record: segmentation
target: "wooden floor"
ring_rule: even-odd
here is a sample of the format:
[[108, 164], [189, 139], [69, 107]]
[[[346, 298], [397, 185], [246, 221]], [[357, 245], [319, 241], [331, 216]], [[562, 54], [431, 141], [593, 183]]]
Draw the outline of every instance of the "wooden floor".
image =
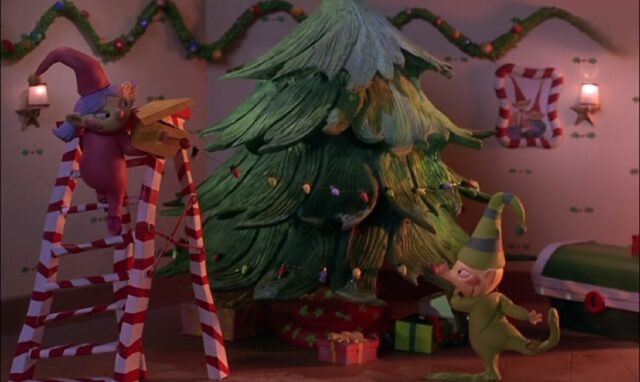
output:
[[[316, 352], [285, 345], [274, 337], [268, 336], [226, 344], [232, 374], [226, 382], [259, 382], [328, 381], [337, 382], [358, 381], [395, 382], [420, 380], [425, 373], [437, 371], [456, 371], [477, 372], [483, 367], [469, 347], [443, 349], [431, 355], [425, 355], [391, 351], [381, 354], [379, 360], [368, 364], [347, 367], [328, 364], [317, 360]], [[532, 357], [505, 352], [500, 359], [500, 366], [505, 381], [622, 382], [637, 382], [639, 378], [639, 352], [637, 343], [613, 340], [563, 329], [561, 342], [557, 348], [548, 353]], [[150, 311], [145, 330], [145, 347], [149, 372], [149, 381], [193, 382], [207, 380], [200, 338], [180, 335], [179, 309], [174, 306]], [[111, 354], [71, 359], [43, 360], [38, 363], [36, 377], [69, 377], [109, 375], [114, 360]], [[112, 317], [104, 317], [71, 325], [67, 324], [47, 328], [45, 344], [58, 344], [89, 341], [108, 342], [116, 338]], [[2, 382], [7, 380], [8, 370], [17, 339], [17, 335], [4, 335], [2, 339], [1, 350]], [[526, 335], [543, 339], [546, 335], [545, 328], [525, 329]]]

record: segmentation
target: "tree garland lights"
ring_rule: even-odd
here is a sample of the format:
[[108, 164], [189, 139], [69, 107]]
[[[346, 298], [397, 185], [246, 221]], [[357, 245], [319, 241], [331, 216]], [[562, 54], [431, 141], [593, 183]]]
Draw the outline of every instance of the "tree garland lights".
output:
[[[17, 43], [3, 38], [0, 48], [0, 58], [18, 61], [35, 49], [44, 40], [46, 31], [56, 18], [65, 17], [73, 23], [89, 42], [95, 54], [106, 62], [115, 61], [125, 56], [137, 41], [145, 32], [156, 13], [162, 12], [170, 22], [187, 54], [187, 58], [198, 58], [213, 62], [220, 61], [224, 56], [244, 35], [254, 22], [267, 15], [285, 11], [295, 20], [299, 22], [305, 20], [307, 16], [301, 8], [283, 0], [274, 0], [260, 1], [245, 10], [219, 40], [206, 44], [200, 43], [186, 27], [174, 0], [152, 0], [142, 11], [135, 24], [128, 32], [110, 41], [103, 41], [92, 26], [87, 11], [78, 9], [71, 0], [58, 0], [43, 14], [31, 33], [22, 35]], [[439, 16], [424, 8], [413, 8], [404, 10], [389, 19], [392, 24], [400, 28], [417, 18], [433, 25], [449, 41], [470, 57], [494, 61], [504, 56], [533, 29], [547, 20], [555, 18], [564, 20], [605, 48], [615, 53], [621, 52], [607, 36], [585, 20], [559, 8], [553, 7], [542, 7], [524, 19], [512, 18], [513, 24], [509, 31], [490, 41], [479, 43], [474, 42]]]

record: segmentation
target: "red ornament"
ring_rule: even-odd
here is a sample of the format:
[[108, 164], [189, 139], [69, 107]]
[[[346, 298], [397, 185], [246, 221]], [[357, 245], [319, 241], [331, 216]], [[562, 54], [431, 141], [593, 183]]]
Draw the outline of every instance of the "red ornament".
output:
[[221, 260], [222, 256], [221, 254], [215, 254], [212, 258], [214, 262], [217, 262]]
[[486, 54], [490, 54], [492, 52], [493, 48], [492, 44], [490, 42], [486, 42], [482, 44], [480, 48], [481, 48], [482, 52]]
[[441, 17], [437, 16], [434, 20], [434, 25], [438, 27], [442, 24], [443, 21]]
[[282, 278], [286, 275], [287, 269], [287, 268], [285, 264], [282, 264], [279, 268], [277, 272], [277, 276], [278, 278]]
[[254, 17], [258, 17], [259, 16], [261, 12], [260, 8], [257, 4], [253, 4], [249, 9], [251, 13]]
[[123, 39], [119, 38], [115, 40], [113, 44], [116, 50], [121, 51], [124, 49], [125, 45], [125, 43]]
[[521, 25], [517, 23], [512, 26], [511, 31], [512, 33], [517, 34], [521, 33], [522, 29]]
[[453, 39], [457, 39], [460, 38], [461, 34], [461, 32], [457, 30], [454, 30], [452, 33], [452, 35]]
[[365, 191], [361, 191], [359, 194], [359, 198], [365, 203], [368, 203], [369, 201], [369, 196]]
[[231, 166], [230, 167], [230, 171], [233, 177], [238, 178], [240, 177], [240, 172], [239, 168], [233, 165]]
[[85, 10], [82, 10], [80, 13], [83, 18], [88, 19], [90, 16], [89, 12]]
[[4, 39], [3, 41], [2, 39], [2, 44], [5, 49], [8, 53], [12, 53], [14, 49], [13, 50], [13, 45], [11, 41], [6, 39]]

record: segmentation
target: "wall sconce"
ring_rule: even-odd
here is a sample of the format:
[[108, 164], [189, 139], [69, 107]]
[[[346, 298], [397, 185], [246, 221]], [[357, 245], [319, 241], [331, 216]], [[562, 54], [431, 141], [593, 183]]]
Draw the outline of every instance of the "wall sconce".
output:
[[600, 110], [599, 89], [598, 84], [592, 83], [583, 83], [581, 86], [579, 101], [577, 105], [571, 108], [577, 113], [577, 116], [574, 125], [579, 125], [582, 121], [586, 121], [594, 127], [593, 115], [592, 114]]
[[41, 108], [49, 106], [48, 93], [46, 84], [41, 82], [40, 78], [37, 76], [29, 76], [29, 86], [26, 107], [22, 109], [16, 110], [17, 114], [22, 117], [22, 130], [24, 130], [30, 125], [35, 125], [36, 127], [40, 127], [37, 119], [40, 115]]

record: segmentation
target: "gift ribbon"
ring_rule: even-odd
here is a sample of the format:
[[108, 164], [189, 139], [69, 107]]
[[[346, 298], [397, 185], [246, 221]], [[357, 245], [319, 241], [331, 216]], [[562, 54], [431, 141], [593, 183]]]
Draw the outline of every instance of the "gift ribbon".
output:
[[363, 334], [357, 331], [352, 332], [344, 331], [340, 333], [328, 333], [328, 339], [329, 341], [341, 343], [341, 342], [350, 343], [357, 343], [365, 341]]
[[409, 351], [414, 352], [415, 350], [416, 337], [417, 323], [411, 322], [409, 328]]

